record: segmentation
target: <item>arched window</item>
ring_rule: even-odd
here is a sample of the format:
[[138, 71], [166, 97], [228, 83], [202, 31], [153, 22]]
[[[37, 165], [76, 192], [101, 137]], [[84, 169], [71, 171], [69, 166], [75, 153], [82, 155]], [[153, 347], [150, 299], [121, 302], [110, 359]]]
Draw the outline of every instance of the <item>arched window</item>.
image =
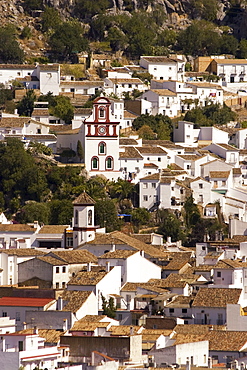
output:
[[99, 117], [101, 118], [105, 118], [105, 108], [104, 107], [100, 107], [99, 110]]
[[92, 225], [92, 210], [89, 210], [88, 213], [88, 225]]
[[92, 169], [94, 170], [98, 169], [98, 158], [97, 157], [93, 157], [92, 160]]
[[75, 210], [75, 225], [78, 225], [78, 210]]
[[98, 149], [99, 153], [97, 154], [102, 154], [100, 155], [105, 154], [106, 154], [106, 146], [105, 142], [100, 142], [99, 145], [99, 151]]
[[106, 170], [110, 170], [113, 169], [113, 158], [111, 157], [107, 157], [106, 160]]

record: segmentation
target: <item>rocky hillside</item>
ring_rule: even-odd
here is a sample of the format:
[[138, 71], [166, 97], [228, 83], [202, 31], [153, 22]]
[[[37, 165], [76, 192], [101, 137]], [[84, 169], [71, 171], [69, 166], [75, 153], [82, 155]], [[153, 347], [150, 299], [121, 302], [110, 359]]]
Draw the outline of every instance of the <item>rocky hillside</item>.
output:
[[[40, 22], [40, 16], [45, 7], [48, 6], [55, 8], [59, 13], [63, 20], [68, 20], [72, 17], [76, 18], [90, 29], [92, 21], [98, 17], [98, 14], [103, 14], [111, 16], [127, 15], [130, 17], [139, 12], [143, 11], [147, 14], [154, 12], [162, 14], [162, 19], [160, 27], [163, 29], [168, 28], [177, 31], [186, 29], [194, 19], [203, 19], [213, 22], [215, 26], [229, 26], [229, 32], [234, 35], [238, 40], [247, 38], [247, 2], [244, 0], [90, 0], [0, 0], [0, 21], [2, 26], [10, 23], [16, 26], [19, 37], [24, 27], [29, 27], [30, 31], [29, 37], [19, 39], [20, 44], [26, 55], [38, 57], [42, 55], [44, 49], [47, 49], [47, 35], [42, 34]], [[105, 35], [109, 30], [105, 31]]]

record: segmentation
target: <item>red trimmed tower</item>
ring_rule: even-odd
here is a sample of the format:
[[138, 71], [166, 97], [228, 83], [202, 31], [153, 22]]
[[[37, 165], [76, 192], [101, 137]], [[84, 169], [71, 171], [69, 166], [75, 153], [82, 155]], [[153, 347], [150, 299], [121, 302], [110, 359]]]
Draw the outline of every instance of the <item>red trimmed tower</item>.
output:
[[84, 121], [85, 145], [85, 160], [86, 170], [91, 174], [89, 175], [103, 174], [110, 179], [116, 179], [120, 176], [119, 147], [119, 122], [115, 121], [110, 109], [111, 103], [107, 97], [98, 97], [93, 104], [93, 115]]

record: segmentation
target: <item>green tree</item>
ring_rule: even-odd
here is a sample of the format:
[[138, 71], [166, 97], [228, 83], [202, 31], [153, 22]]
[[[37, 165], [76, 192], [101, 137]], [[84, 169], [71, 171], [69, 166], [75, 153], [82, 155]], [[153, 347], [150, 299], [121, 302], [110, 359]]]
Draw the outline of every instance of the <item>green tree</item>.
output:
[[22, 223], [34, 223], [32, 222], [37, 221], [40, 223], [48, 224], [49, 223], [50, 213], [50, 209], [47, 203], [42, 203], [31, 201], [30, 201], [23, 207], [17, 216], [17, 220]]
[[247, 57], [247, 41], [246, 39], [242, 39], [239, 44], [238, 57], [241, 58], [246, 59]]
[[130, 199], [130, 198], [134, 191], [134, 185], [129, 181], [128, 181], [118, 178], [118, 180], [114, 183], [113, 187], [115, 192], [119, 197], [121, 199]]
[[79, 158], [81, 162], [84, 158], [84, 152], [81, 141], [79, 140], [78, 139], [77, 146], [77, 155]]
[[54, 33], [50, 36], [49, 40], [49, 44], [51, 48], [53, 53], [58, 57], [60, 56], [61, 58], [66, 60], [74, 53], [78, 53], [82, 51], [86, 51], [88, 48], [88, 40], [84, 36], [84, 30], [79, 22], [73, 21], [68, 21], [57, 25]]
[[165, 240], [166, 238], [166, 241], [169, 236], [173, 242], [180, 240], [184, 240], [184, 235], [181, 228], [181, 223], [180, 221], [173, 213], [166, 209], [163, 209], [158, 211], [159, 224], [158, 233], [164, 236]]
[[55, 8], [46, 6], [43, 13], [42, 14], [41, 19], [41, 23], [43, 32], [50, 32], [56, 29], [62, 22], [61, 18], [58, 11]]
[[113, 297], [110, 297], [108, 301], [107, 300], [101, 293], [102, 305], [103, 313], [101, 314], [108, 316], [106, 317], [113, 318], [113, 320], [116, 316], [116, 311], [117, 309], [115, 305], [114, 306], [114, 301]]
[[18, 114], [22, 116], [27, 116], [31, 117], [34, 107], [34, 103], [36, 99], [36, 96], [33, 90], [27, 90], [26, 94], [17, 105]]
[[137, 132], [137, 134], [138, 134], [140, 138], [147, 140], [152, 140], [156, 138], [156, 136], [154, 132], [151, 128], [151, 127], [147, 125], [143, 125]]
[[94, 15], [103, 13], [110, 5], [110, 4], [109, 0], [99, 0], [95, 1], [87, 0], [78, 0], [76, 3], [75, 11], [77, 15], [78, 15], [83, 19], [87, 18], [89, 19], [93, 17]]
[[186, 200], [184, 204], [185, 216], [186, 225], [188, 229], [189, 229], [197, 223], [200, 219], [201, 218], [199, 210], [197, 206], [194, 202], [193, 196], [191, 194]]
[[169, 140], [172, 134], [172, 123], [171, 119], [167, 116], [160, 114], [155, 115], [155, 116], [147, 114], [142, 114], [134, 120], [132, 124], [132, 127], [136, 130], [138, 130], [145, 125], [149, 126], [153, 131], [153, 132], [157, 134], [156, 137], [158, 139], [165, 140]]
[[70, 225], [72, 219], [73, 213], [73, 205], [71, 200], [63, 199], [64, 200], [59, 200], [55, 199], [48, 203], [50, 210], [50, 216], [49, 223], [55, 225]]
[[17, 41], [15, 28], [11, 25], [6, 25], [8, 26], [0, 27], [0, 41], [1, 39], [0, 47], [0, 61], [3, 63], [12, 63], [14, 64], [19, 63], [23, 63], [24, 59], [24, 53], [22, 49], [20, 47]]
[[180, 31], [178, 38], [178, 43], [177, 48], [187, 55], [200, 56], [215, 54], [218, 54], [221, 44], [221, 38], [216, 29], [214, 25], [208, 22], [204, 21], [194, 20], [191, 25], [184, 30]]
[[106, 227], [106, 231], [109, 232], [119, 229], [120, 222], [117, 216], [117, 209], [115, 204], [113, 200], [109, 199], [102, 199], [104, 200], [100, 200], [96, 201], [95, 208], [95, 223], [96, 225], [100, 225], [100, 227]]
[[68, 97], [60, 95], [54, 98], [54, 105], [52, 105], [49, 109], [51, 113], [55, 116], [60, 118], [65, 121], [66, 124], [70, 123], [73, 118], [74, 112], [74, 108], [71, 103], [69, 97]]
[[149, 222], [151, 218], [151, 214], [146, 210], [148, 209], [142, 208], [137, 208], [132, 210], [131, 211], [132, 221], [135, 226], [139, 227], [142, 225], [147, 225]]

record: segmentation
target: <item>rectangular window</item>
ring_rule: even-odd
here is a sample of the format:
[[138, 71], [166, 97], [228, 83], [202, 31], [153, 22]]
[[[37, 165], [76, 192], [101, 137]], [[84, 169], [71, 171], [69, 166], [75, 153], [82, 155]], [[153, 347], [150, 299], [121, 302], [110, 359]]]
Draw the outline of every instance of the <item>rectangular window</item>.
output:
[[16, 312], [16, 321], [20, 321], [20, 312]]
[[161, 161], [161, 157], [158, 157], [158, 161], [160, 162]]
[[147, 183], [143, 183], [143, 187], [144, 189], [148, 188], [148, 184]]
[[148, 201], [148, 196], [147, 195], [143, 195], [143, 201]]
[[62, 288], [65, 289], [66, 287], [66, 282], [62, 282]]
[[63, 266], [62, 269], [62, 273], [65, 273], [66, 271], [66, 266]]
[[2, 317], [7, 317], [7, 312], [2, 312]]
[[170, 308], [169, 311], [169, 313], [174, 313], [174, 308]]
[[59, 273], [59, 267], [57, 265], [56, 269], [56, 273]]
[[152, 183], [152, 188], [156, 188], [156, 183]]
[[187, 313], [187, 309], [183, 308], [182, 311], [182, 313]]
[[201, 189], [203, 188], [203, 184], [201, 182], [199, 185], [200, 190]]
[[217, 277], [221, 277], [221, 272], [219, 271], [217, 271]]
[[56, 289], [59, 289], [59, 283], [57, 281], [56, 285]]

